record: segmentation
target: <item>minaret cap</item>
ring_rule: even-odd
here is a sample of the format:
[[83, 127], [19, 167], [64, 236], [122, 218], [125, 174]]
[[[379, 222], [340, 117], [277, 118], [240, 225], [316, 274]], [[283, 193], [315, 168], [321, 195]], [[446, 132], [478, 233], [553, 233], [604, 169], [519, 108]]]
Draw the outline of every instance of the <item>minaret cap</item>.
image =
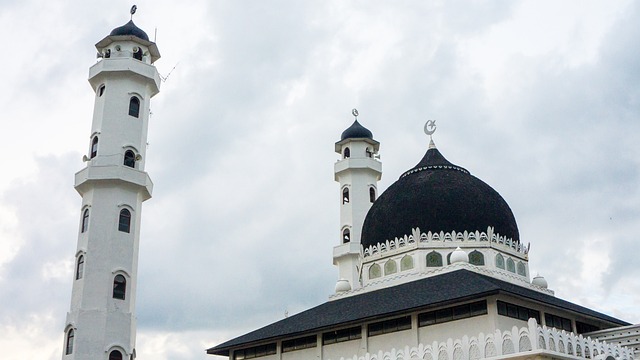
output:
[[357, 109], [353, 109], [352, 114], [355, 118], [354, 123], [348, 128], [342, 132], [340, 141], [336, 143], [335, 147], [335, 151], [340, 154], [341, 150], [341, 146], [346, 143], [352, 139], [362, 140], [374, 146], [374, 150], [378, 151], [379, 147], [379, 142], [373, 139], [373, 133], [358, 122], [357, 118], [359, 114]]
[[[150, 41], [148, 35], [143, 30], [139, 28], [131, 20], [123, 25], [112, 30], [109, 35], [100, 41], [95, 45], [98, 52], [105, 48], [115, 41], [134, 41], [144, 46], [148, 47], [149, 53], [151, 57], [151, 63], [153, 63], [160, 58], [160, 53], [155, 43]], [[131, 15], [136, 12], [132, 6]]]

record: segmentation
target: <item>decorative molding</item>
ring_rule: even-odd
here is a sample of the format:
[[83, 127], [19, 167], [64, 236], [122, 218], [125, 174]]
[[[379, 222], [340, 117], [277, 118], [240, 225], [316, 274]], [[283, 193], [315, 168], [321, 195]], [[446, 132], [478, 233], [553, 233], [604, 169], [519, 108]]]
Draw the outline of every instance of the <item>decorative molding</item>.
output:
[[595, 359], [603, 359], [610, 355], [619, 360], [633, 360], [633, 350], [627, 347], [611, 344], [580, 335], [538, 325], [535, 319], [530, 318], [526, 327], [518, 328], [514, 326], [511, 330], [502, 331], [498, 329], [493, 333], [487, 334], [481, 333], [475, 337], [464, 336], [460, 339], [454, 340], [450, 338], [445, 342], [434, 342], [430, 344], [420, 344], [416, 347], [394, 348], [388, 352], [367, 353], [363, 356], [341, 357], [340, 360], [411, 360], [415, 359], [436, 360], [476, 360], [485, 358], [527, 356], [544, 353], [554, 358]]
[[408, 235], [406, 234], [402, 237], [397, 237], [393, 240], [386, 240], [385, 242], [370, 246], [364, 250], [364, 257], [380, 254], [416, 243], [417, 238], [419, 243], [437, 242], [442, 243], [450, 242], [454, 243], [459, 242], [485, 242], [506, 247], [524, 255], [528, 254], [530, 246], [526, 246], [518, 242], [494, 232], [494, 228], [489, 226], [486, 232], [474, 231], [468, 231], [458, 232], [454, 231], [448, 232], [441, 231], [432, 233], [430, 230], [428, 233], [421, 232], [418, 227], [412, 229], [412, 233]]
[[400, 176], [400, 178], [419, 172], [429, 170], [456, 170], [470, 175], [469, 171], [463, 168], [453, 165], [429, 165], [431, 166], [426, 166], [412, 169], [404, 173]]
[[[554, 290], [547, 289], [530, 283], [526, 277], [500, 269], [493, 268], [485, 266], [478, 266], [467, 263], [454, 263], [454, 264], [430, 268], [420, 271], [416, 271], [416, 268], [377, 278], [367, 280], [362, 287], [347, 291], [330, 295], [328, 300], [334, 300], [366, 292], [380, 289], [385, 287], [429, 277], [451, 272], [461, 269], [465, 269], [470, 271], [496, 278], [524, 287], [553, 296], [555, 296]], [[368, 267], [363, 270], [368, 272]]]

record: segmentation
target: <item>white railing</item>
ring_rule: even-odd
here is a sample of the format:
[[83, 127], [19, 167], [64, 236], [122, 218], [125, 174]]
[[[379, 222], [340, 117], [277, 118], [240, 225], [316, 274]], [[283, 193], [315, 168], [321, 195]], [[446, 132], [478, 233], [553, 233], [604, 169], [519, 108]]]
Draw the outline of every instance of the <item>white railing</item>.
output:
[[368, 353], [363, 356], [341, 357], [341, 360], [472, 360], [507, 356], [511, 357], [516, 354], [547, 353], [553, 355], [578, 359], [603, 359], [610, 355], [619, 360], [633, 360], [633, 350], [629, 348], [611, 344], [579, 335], [541, 326], [533, 318], [528, 321], [528, 326], [519, 329], [514, 326], [511, 330], [503, 331], [497, 330], [491, 334], [480, 333], [477, 337], [464, 336], [460, 339], [455, 340], [449, 339], [445, 342], [434, 342], [428, 345], [422, 344], [416, 347], [407, 346], [387, 352]]
[[454, 231], [450, 232], [437, 232], [433, 233], [430, 231], [426, 233], [421, 232], [419, 228], [412, 228], [412, 234], [405, 234], [404, 236], [370, 246], [364, 250], [364, 257], [386, 252], [407, 246], [411, 244], [435, 242], [490, 242], [493, 244], [504, 246], [522, 254], [527, 254], [529, 250], [528, 246], [524, 246], [518, 242], [494, 232], [494, 227], [488, 227], [486, 232], [477, 231], [473, 232], [466, 231], [458, 232]]

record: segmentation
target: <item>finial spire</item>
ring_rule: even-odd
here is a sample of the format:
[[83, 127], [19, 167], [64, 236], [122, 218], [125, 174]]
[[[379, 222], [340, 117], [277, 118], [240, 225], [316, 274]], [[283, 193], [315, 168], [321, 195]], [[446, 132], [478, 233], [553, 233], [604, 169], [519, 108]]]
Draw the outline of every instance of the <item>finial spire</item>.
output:
[[352, 114], [355, 118], [356, 122], [357, 120], [357, 118], [359, 114], [358, 110], [355, 108], [352, 109]]
[[130, 12], [131, 16], [131, 20], [137, 9], [137, 7], [135, 4], [131, 7]]
[[424, 126], [424, 130], [425, 134], [429, 135], [430, 140], [429, 145], [429, 149], [436, 148], [434, 141], [433, 143], [432, 135], [435, 133], [436, 129], [436, 123], [435, 125], [436, 120], [428, 120]]

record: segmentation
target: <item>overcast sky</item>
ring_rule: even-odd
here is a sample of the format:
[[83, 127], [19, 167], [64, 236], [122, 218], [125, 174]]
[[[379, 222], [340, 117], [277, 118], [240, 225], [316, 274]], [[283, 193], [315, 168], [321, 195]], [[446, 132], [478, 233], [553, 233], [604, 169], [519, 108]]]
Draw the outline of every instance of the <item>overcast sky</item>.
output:
[[[339, 188], [333, 180], [334, 143], [352, 122], [351, 108], [359, 109], [359, 119], [381, 144], [383, 176], [380, 186], [383, 190], [421, 159], [429, 142], [422, 130], [426, 119], [437, 119], [436, 145], [449, 161], [464, 167], [498, 191], [513, 208], [523, 243], [531, 243], [530, 272], [544, 275], [557, 296], [633, 323], [640, 323], [640, 268], [638, 262], [640, 227], [640, 3], [631, 1], [205, 1], [139, 0], [134, 22], [156, 40], [162, 57], [155, 65], [167, 79], [151, 104], [146, 170], [154, 181], [154, 197], [144, 204], [137, 301], [139, 359], [207, 359], [205, 348], [321, 303], [333, 292], [338, 270], [332, 264], [332, 247], [339, 242]], [[94, 95], [86, 79], [89, 67], [96, 61], [94, 44], [128, 20], [131, 1], [88, 1], [0, 0], [0, 77], [0, 346], [3, 360], [59, 359], [62, 352], [64, 323], [70, 300], [81, 200], [73, 188], [73, 174], [85, 166], [81, 159], [88, 149]]]

